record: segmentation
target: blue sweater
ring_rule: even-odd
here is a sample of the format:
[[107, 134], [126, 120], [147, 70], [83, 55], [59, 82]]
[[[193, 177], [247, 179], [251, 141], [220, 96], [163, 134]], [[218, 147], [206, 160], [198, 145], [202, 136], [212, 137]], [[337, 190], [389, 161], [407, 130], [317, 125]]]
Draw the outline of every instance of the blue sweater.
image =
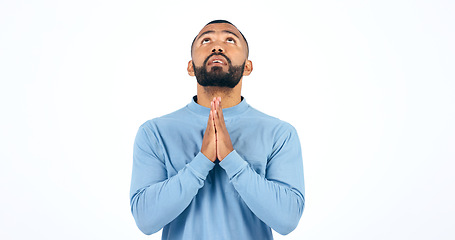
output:
[[130, 195], [131, 211], [140, 230], [146, 234], [152, 234], [163, 228], [162, 239], [178, 240], [233, 239], [245, 240], [250, 239], [273, 239], [271, 228], [284, 236], [296, 228], [304, 208], [304, 183], [301, 147], [296, 131], [290, 124], [262, 113], [248, 105], [244, 99], [234, 107], [223, 109], [226, 126], [235, 150], [225, 157], [222, 162], [213, 163], [200, 152], [203, 137], [207, 124], [210, 109], [197, 104], [194, 99], [187, 106], [175, 112], [146, 122], [139, 128], [134, 145], [132, 181]]

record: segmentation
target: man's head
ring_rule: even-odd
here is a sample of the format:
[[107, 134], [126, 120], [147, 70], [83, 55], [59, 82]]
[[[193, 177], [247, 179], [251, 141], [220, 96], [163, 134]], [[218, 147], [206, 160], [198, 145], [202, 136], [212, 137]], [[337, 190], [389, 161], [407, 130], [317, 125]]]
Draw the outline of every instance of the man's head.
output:
[[[232, 25], [238, 31], [245, 42], [247, 50], [247, 57], [249, 53], [249, 48], [248, 43], [244, 35], [237, 29], [235, 25], [230, 22], [226, 20], [214, 20], [204, 25], [206, 26], [211, 24], [224, 23]], [[191, 45], [191, 55], [193, 52], [193, 47], [196, 40], [199, 36], [199, 33], [193, 40], [193, 41]], [[201, 29], [201, 31], [200, 34], [202, 31]]]
[[196, 76], [198, 83], [204, 87], [209, 86], [233, 88], [239, 83], [243, 76], [249, 75], [252, 70], [252, 64], [248, 57], [248, 44], [242, 33], [230, 22], [223, 20], [215, 20], [207, 24], [194, 39], [191, 48], [191, 53], [192, 59], [188, 64], [188, 73], [192, 76]]

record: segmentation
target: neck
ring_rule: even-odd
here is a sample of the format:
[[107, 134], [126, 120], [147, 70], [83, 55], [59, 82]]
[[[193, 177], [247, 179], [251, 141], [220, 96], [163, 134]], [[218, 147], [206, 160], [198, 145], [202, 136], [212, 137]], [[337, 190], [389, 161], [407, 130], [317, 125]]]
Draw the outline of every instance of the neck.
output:
[[204, 87], [198, 84], [197, 87], [197, 103], [202, 106], [210, 108], [211, 102], [215, 97], [221, 97], [222, 108], [226, 108], [233, 107], [241, 102], [241, 80], [235, 88], [215, 87]]

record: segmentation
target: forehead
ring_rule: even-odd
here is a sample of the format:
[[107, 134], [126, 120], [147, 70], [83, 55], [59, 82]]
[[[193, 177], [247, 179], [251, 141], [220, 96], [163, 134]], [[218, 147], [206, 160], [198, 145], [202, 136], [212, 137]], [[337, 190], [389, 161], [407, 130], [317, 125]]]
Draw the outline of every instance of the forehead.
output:
[[202, 34], [208, 31], [214, 31], [215, 33], [222, 32], [227, 32], [225, 31], [231, 32], [238, 36], [240, 36], [241, 35], [238, 29], [232, 25], [227, 23], [214, 23], [216, 24], [211, 24], [207, 25], [198, 33], [197, 37], [198, 37]]

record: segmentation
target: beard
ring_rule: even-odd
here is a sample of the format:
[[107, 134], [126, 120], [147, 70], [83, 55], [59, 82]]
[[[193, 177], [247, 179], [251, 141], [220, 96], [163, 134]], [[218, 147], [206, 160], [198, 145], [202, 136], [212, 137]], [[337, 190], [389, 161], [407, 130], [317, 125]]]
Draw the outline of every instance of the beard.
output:
[[[206, 87], [221, 87], [234, 88], [240, 81], [243, 75], [244, 70], [245, 62], [240, 66], [233, 66], [229, 58], [222, 53], [213, 53], [208, 56], [204, 62], [202, 67], [196, 67], [193, 61], [193, 66], [195, 74], [197, 81], [201, 86]], [[214, 55], [220, 55], [224, 57], [228, 62], [229, 67], [228, 72], [224, 72], [221, 66], [215, 66], [211, 67], [209, 73], [206, 68], [209, 58]]]

